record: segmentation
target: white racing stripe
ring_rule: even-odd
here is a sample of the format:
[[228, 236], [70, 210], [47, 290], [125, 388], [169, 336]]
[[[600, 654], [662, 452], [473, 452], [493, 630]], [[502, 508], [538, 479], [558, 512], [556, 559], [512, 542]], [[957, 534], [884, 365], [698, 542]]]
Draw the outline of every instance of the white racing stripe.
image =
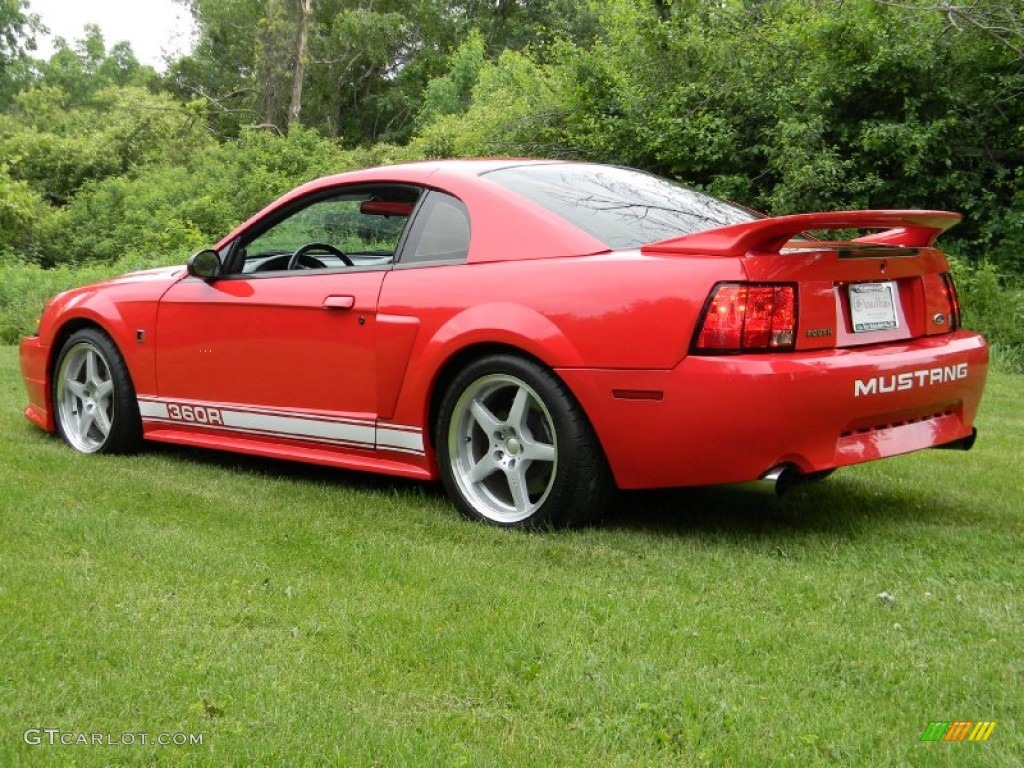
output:
[[388, 427], [377, 426], [377, 448], [419, 454], [424, 454], [424, 448], [422, 431], [417, 428], [392, 425]]
[[388, 450], [422, 455], [424, 451], [422, 430], [416, 427], [401, 425], [378, 426], [371, 420], [363, 420], [223, 403], [178, 400], [168, 398], [138, 397], [141, 418], [146, 422], [222, 430], [264, 437], [276, 437], [363, 448]]
[[166, 404], [139, 397], [138, 402], [140, 413], [143, 420], [166, 420], [168, 416]]

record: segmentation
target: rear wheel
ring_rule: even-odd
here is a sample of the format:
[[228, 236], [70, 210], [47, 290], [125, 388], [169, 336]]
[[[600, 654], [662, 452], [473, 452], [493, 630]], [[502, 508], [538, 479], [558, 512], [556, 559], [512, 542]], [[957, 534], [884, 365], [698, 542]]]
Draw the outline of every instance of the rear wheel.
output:
[[57, 359], [53, 393], [56, 426], [59, 433], [70, 446], [82, 453], [122, 453], [136, 450], [141, 440], [141, 422], [133, 386], [123, 358], [110, 338], [99, 330], [90, 328], [73, 333], [63, 345]]
[[614, 489], [608, 468], [591, 426], [573, 397], [553, 373], [533, 362], [510, 355], [496, 355], [473, 362], [456, 376], [441, 402], [435, 440], [442, 479], [450, 496], [467, 517], [501, 526], [531, 528], [576, 524], [595, 517], [606, 505]]

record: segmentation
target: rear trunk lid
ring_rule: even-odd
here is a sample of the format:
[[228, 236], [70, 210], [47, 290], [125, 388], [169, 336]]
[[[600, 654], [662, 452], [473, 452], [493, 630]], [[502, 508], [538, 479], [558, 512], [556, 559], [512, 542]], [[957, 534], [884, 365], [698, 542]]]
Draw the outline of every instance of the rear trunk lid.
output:
[[[854, 347], [948, 333], [959, 325], [957, 302], [946, 258], [932, 245], [937, 236], [960, 221], [959, 214], [936, 211], [855, 211], [805, 214], [761, 219], [644, 245], [644, 253], [713, 258], [739, 258], [751, 283], [796, 285], [797, 327], [792, 350]], [[808, 231], [837, 230], [876, 230], [871, 234], [842, 241], [809, 239]]]

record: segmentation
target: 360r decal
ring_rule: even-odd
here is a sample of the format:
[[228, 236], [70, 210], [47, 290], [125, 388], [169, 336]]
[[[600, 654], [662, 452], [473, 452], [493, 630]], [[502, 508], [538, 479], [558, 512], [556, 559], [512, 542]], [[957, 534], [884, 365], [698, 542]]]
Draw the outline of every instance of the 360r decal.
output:
[[224, 420], [220, 409], [210, 407], [190, 405], [182, 403], [166, 403], [167, 415], [170, 420], [193, 423], [224, 426]]

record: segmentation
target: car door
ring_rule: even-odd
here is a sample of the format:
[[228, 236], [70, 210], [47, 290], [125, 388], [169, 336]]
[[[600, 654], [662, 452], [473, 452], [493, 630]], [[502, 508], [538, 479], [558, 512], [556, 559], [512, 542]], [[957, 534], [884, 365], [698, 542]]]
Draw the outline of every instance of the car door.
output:
[[378, 296], [417, 193], [406, 188], [373, 188], [339, 191], [298, 202], [268, 223], [259, 222], [224, 250], [224, 276], [210, 281], [189, 276], [172, 287], [161, 300], [156, 328], [158, 398], [140, 404], [144, 416], [198, 428], [229, 430], [272, 439], [291, 439], [366, 448], [374, 447], [377, 404], [375, 341]]

